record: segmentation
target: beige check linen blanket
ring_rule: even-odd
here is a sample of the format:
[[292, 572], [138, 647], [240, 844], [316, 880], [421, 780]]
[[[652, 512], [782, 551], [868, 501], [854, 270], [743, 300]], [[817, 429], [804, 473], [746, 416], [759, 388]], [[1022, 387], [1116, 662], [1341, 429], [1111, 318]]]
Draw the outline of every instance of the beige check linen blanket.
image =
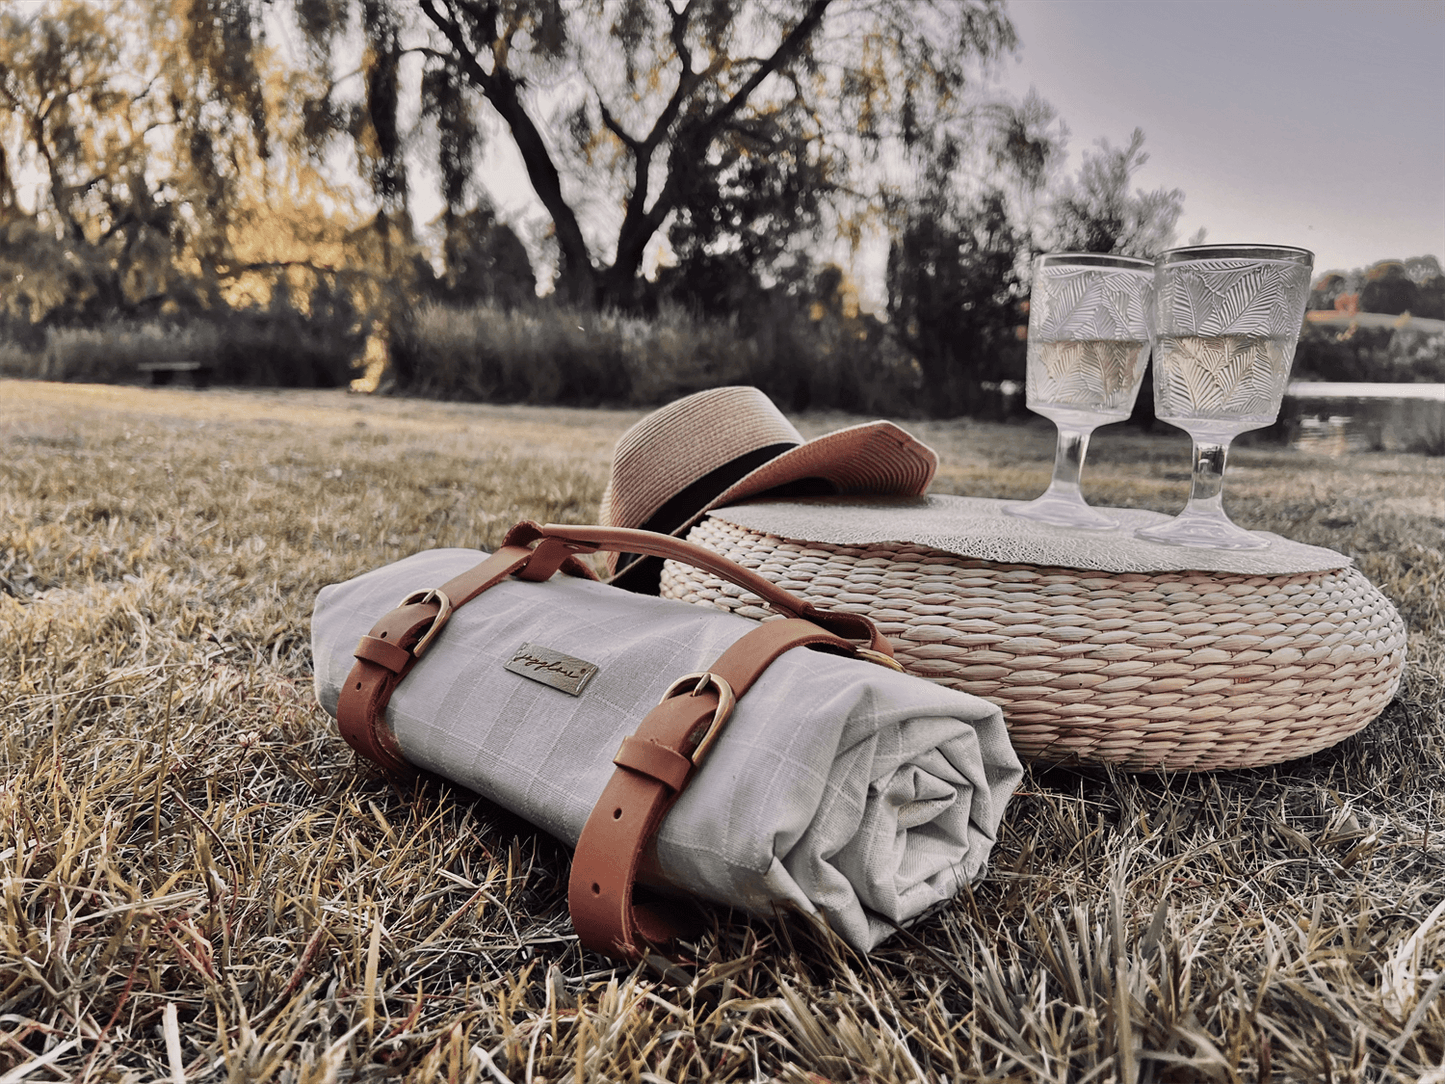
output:
[[[865, 950], [982, 875], [1007, 801], [1022, 775], [998, 708], [987, 701], [870, 663], [799, 648], [782, 655], [743, 698], [713, 749], [661, 826], [655, 854], [663, 880], [707, 899], [767, 917], [790, 907], [821, 917], [852, 946]], [[754, 622], [708, 608], [630, 593], [602, 584], [560, 575], [543, 584], [504, 580], [461, 609], [390, 699], [387, 722], [410, 763], [466, 786], [573, 846], [614, 768], [611, 757], [676, 677], [706, 668]], [[477, 550], [426, 551], [320, 591], [312, 623], [317, 698], [332, 716], [359, 637], [410, 592], [436, 586], [486, 557]], [[578, 697], [504, 669], [523, 643], [538, 644], [599, 668]]]

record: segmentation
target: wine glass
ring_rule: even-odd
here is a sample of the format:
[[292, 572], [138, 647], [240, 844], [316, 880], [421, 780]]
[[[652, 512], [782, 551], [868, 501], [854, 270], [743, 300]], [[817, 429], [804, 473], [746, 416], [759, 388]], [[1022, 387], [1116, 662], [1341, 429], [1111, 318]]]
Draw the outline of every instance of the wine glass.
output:
[[1100, 425], [1126, 420], [1133, 407], [1150, 353], [1155, 267], [1149, 260], [1103, 254], [1059, 253], [1042, 255], [1035, 260], [1029, 312], [1026, 389], [1029, 409], [1054, 421], [1058, 432], [1054, 471], [1047, 492], [1031, 502], [1004, 506], [1009, 513], [1060, 526], [1101, 530], [1117, 527], [1119, 522], [1089, 507], [1081, 495], [1079, 479], [1091, 432]]
[[1229, 443], [1241, 432], [1268, 426], [1277, 418], [1301, 328], [1310, 287], [1313, 254], [1307, 250], [1283, 246], [1209, 245], [1168, 250], [1156, 260], [1157, 325], [1154, 370], [1155, 414], [1160, 419], [1187, 431], [1193, 440], [1194, 462], [1189, 503], [1173, 521], [1136, 532], [1142, 538], [1178, 545], [1230, 549], [1257, 549], [1269, 545], [1266, 540], [1233, 524], [1224, 511], [1221, 495]]

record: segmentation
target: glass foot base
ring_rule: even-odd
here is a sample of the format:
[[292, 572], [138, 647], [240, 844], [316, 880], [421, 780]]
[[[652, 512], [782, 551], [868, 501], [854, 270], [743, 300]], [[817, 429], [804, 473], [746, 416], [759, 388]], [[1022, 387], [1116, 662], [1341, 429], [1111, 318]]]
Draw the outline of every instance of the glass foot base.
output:
[[1239, 527], [1228, 519], [1196, 513], [1191, 513], [1186, 510], [1174, 519], [1154, 527], [1138, 529], [1135, 533], [1137, 537], [1151, 541], [1173, 545], [1201, 548], [1226, 549], [1260, 549], [1269, 547], [1270, 542], [1256, 534]]
[[1096, 511], [1081, 500], [1046, 494], [1032, 501], [1020, 504], [1006, 504], [1003, 510], [1009, 514], [1058, 526], [1090, 530], [1109, 530], [1117, 527], [1119, 522]]

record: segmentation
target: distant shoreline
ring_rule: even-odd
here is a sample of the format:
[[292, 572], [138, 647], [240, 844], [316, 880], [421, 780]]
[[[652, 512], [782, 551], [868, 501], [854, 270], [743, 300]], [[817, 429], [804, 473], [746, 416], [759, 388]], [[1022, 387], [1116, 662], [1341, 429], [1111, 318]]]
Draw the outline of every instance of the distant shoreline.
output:
[[1349, 398], [1445, 400], [1445, 383], [1328, 382], [1291, 381], [1287, 389], [1287, 395], [1296, 398]]

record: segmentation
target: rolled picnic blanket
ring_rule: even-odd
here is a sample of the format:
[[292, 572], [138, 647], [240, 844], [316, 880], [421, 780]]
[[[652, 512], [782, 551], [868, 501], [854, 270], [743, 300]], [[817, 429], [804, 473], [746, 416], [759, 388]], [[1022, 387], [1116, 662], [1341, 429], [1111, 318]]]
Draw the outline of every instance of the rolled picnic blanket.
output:
[[[656, 841], [656, 877], [686, 892], [767, 917], [788, 907], [821, 916], [852, 946], [865, 950], [982, 875], [1006, 804], [1022, 774], [998, 708], [985, 700], [865, 661], [795, 647], [778, 658], [743, 697], [707, 758], [662, 823]], [[386, 722], [407, 762], [466, 786], [573, 846], [612, 773], [618, 747], [679, 676], [705, 670], [756, 622], [672, 600], [641, 596], [588, 580], [557, 575], [544, 583], [503, 580], [458, 611], [391, 697]], [[475, 549], [426, 551], [320, 591], [312, 621], [316, 694], [333, 717], [360, 637], [410, 592], [449, 580], [486, 556]], [[596, 667], [575, 695], [520, 672], [519, 655], [558, 679]]]

